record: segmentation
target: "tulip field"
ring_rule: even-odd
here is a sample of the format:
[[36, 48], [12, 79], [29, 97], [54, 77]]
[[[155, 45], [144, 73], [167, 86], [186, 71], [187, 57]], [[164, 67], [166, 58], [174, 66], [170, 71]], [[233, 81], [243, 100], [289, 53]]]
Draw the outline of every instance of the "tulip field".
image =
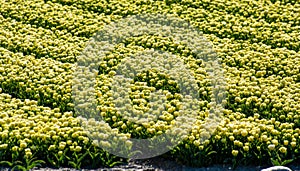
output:
[[[130, 83], [130, 101], [123, 106], [131, 104], [141, 116], [146, 111], [151, 111], [149, 103], [150, 94], [159, 89], [166, 97], [165, 108], [159, 108], [162, 112], [154, 121], [136, 122], [132, 119], [124, 117], [122, 112], [117, 112], [111, 98], [114, 94], [110, 86], [114, 79], [116, 67], [122, 64], [129, 55], [152, 49], [165, 51], [182, 60], [193, 76], [199, 99], [199, 105], [194, 110], [197, 115], [195, 122], [190, 125], [191, 129], [178, 145], [160, 156], [170, 158], [180, 164], [196, 167], [205, 167], [217, 164], [228, 164], [235, 167], [249, 165], [264, 166], [298, 164], [300, 159], [300, 2], [295, 0], [82, 0], [0, 0], [0, 166], [21, 170], [29, 170], [36, 167], [73, 168], [80, 169], [85, 168], [92, 169], [104, 167], [111, 167], [128, 162], [127, 158], [112, 154], [101, 147], [117, 148], [119, 145], [104, 140], [108, 137], [120, 136], [125, 142], [126, 147], [131, 148], [132, 143], [129, 138], [144, 139], [165, 133], [174, 124], [174, 120], [181, 115], [182, 97], [174, 76], [152, 69], [145, 70], [137, 74], [134, 81]], [[203, 125], [209, 114], [212, 93], [211, 80], [202, 61], [194, 58], [194, 49], [181, 42], [176, 42], [173, 38], [160, 35], [146, 34], [131, 37], [117, 44], [113, 50], [106, 54], [103, 61], [97, 66], [99, 71], [96, 75], [95, 92], [96, 106], [104, 122], [100, 124], [91, 119], [86, 121], [94, 133], [91, 133], [84, 128], [75, 110], [76, 106], [73, 99], [75, 65], [91, 38], [107, 25], [127, 17], [142, 14], [168, 14], [188, 22], [201, 33], [212, 45], [223, 71], [226, 95], [224, 102], [224, 109], [216, 111], [220, 117], [214, 130], [208, 133], [204, 131]], [[94, 140], [93, 136], [102, 137], [102, 141]], [[83, 89], [85, 95], [90, 93]]]

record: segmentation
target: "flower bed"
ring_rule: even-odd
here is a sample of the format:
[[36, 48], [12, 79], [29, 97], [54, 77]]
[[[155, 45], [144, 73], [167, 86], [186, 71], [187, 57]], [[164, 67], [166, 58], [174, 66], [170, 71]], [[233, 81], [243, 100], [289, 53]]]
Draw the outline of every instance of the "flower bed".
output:
[[[143, 13], [168, 13], [187, 20], [205, 36], [212, 43], [225, 71], [227, 97], [223, 116], [216, 130], [209, 139], [201, 143], [201, 138], [206, 135], [201, 127], [208, 114], [212, 92], [208, 75], [202, 62], [193, 58], [193, 49], [170, 38], [157, 35], [142, 35], [126, 39], [107, 55], [99, 66], [99, 72], [96, 78], [96, 88], [97, 106], [106, 123], [96, 128], [98, 132], [102, 132], [101, 136], [108, 137], [117, 134], [129, 138], [147, 138], [164, 133], [173, 124], [172, 120], [179, 115], [181, 95], [175, 82], [170, 75], [153, 70], [148, 70], [137, 75], [131, 86], [131, 103], [141, 112], [149, 110], [148, 100], [150, 92], [161, 89], [168, 99], [165, 114], [158, 117], [156, 122], [134, 123], [116, 112], [110, 98], [112, 94], [110, 87], [116, 68], [124, 58], [136, 53], [153, 48], [166, 51], [183, 60], [195, 78], [201, 103], [197, 109], [197, 119], [190, 132], [181, 143], [165, 155], [185, 164], [193, 166], [205, 166], [214, 164], [253, 165], [284, 165], [299, 159], [300, 127], [300, 29], [299, 2], [291, 0], [279, 1], [272, 0], [264, 1], [244, 1], [224, 0], [204, 1], [175, 0], [155, 1], [142, 0], [136, 1], [106, 0], [31, 0], [22, 2], [1, 2], [0, 7], [0, 120], [0, 164], [9, 166], [29, 169], [40, 164], [57, 167], [72, 167], [76, 168], [110, 166], [127, 161], [124, 159], [110, 154], [97, 146], [97, 142], [90, 138], [87, 131], [82, 128], [75, 112], [72, 96], [72, 84], [75, 62], [91, 37], [106, 25], [123, 17]], [[111, 146], [115, 145], [103, 140], [102, 145]], [[90, 120], [91, 125], [96, 124]]]

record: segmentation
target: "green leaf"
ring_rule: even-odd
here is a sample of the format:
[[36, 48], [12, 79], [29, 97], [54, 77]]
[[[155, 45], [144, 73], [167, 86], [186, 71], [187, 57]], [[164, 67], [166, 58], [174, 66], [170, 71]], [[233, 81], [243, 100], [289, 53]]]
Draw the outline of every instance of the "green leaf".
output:
[[35, 164], [37, 166], [41, 166], [42, 164], [46, 164], [46, 162], [42, 160], [36, 160], [31, 163]]
[[0, 161], [0, 165], [2, 165], [12, 167], [13, 165], [13, 163], [8, 161]]
[[89, 152], [85, 152], [77, 161], [77, 162], [81, 162], [86, 156], [88, 153]]
[[17, 169], [17, 171], [23, 170], [21, 171], [27, 171], [26, 167], [19, 165], [17, 165], [13, 167], [12, 170], [12, 171], [16, 171], [14, 170]]
[[281, 165], [279, 161], [272, 158], [271, 157], [271, 161], [274, 166], [280, 166]]
[[288, 159], [290, 160], [285, 160], [280, 164], [282, 165], [286, 165], [294, 161], [294, 159]]
[[123, 164], [125, 162], [117, 161], [115, 162], [114, 162], [110, 164], [109, 163], [109, 167], [112, 167], [118, 164]]
[[212, 152], [207, 153], [207, 157], [208, 156], [212, 154], [216, 154], [218, 152], [214, 151], [210, 151]]
[[75, 162], [71, 161], [67, 162], [74, 168], [76, 168], [77, 164]]

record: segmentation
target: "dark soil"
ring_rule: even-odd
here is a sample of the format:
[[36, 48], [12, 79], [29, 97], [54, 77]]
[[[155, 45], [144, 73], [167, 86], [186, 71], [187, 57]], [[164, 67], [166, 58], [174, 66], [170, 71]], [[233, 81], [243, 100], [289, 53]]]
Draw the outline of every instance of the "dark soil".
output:
[[[170, 159], [168, 159], [160, 157], [159, 157], [154, 158], [141, 160], [130, 160], [127, 164], [121, 165], [116, 166], [112, 168], [87, 169], [81, 169], [81, 171], [233, 171], [231, 170], [240, 171], [260, 171], [264, 169], [268, 167], [250, 166], [241, 166], [234, 169], [232, 166], [224, 165], [214, 165], [209, 167], [197, 168], [190, 167], [182, 165], [181, 165]], [[70, 168], [62, 168], [58, 169], [48, 168], [36, 168], [32, 170], [35, 171], [77, 171], [76, 169]], [[293, 165], [288, 167], [294, 171], [300, 171], [300, 165]], [[12, 169], [6, 168], [0, 168], [1, 171], [9, 171]], [[284, 169], [284, 170], [281, 169], [276, 171], [288, 171]]]
[[[265, 167], [257, 166], [240, 166], [236, 168], [231, 167], [233, 166], [227, 165], [215, 165], [207, 167], [197, 168], [190, 167], [178, 164], [173, 160], [160, 157], [155, 158], [143, 160], [138, 160], [130, 161], [129, 164], [125, 165], [124, 168], [125, 170], [129, 169], [130, 170], [140, 170], [171, 171], [233, 171], [231, 170], [240, 171], [260, 171], [267, 168], [272, 167], [270, 166], [263, 166]], [[300, 165], [293, 165], [288, 167], [294, 171], [300, 171]], [[278, 170], [277, 168], [277, 171], [288, 171], [286, 170]], [[134, 168], [131, 167], [136, 167]]]

